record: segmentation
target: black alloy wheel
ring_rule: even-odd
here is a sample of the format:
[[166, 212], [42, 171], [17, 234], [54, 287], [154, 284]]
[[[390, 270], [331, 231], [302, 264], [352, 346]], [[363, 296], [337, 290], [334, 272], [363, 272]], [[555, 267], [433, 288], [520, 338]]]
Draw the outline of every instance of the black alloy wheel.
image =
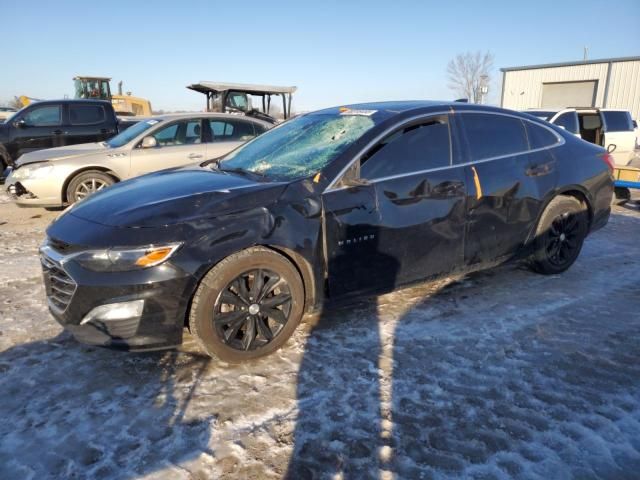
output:
[[584, 240], [588, 234], [589, 226], [589, 215], [586, 205], [574, 197], [561, 195], [553, 199], [546, 207], [539, 221], [535, 236], [533, 253], [529, 259], [529, 265], [536, 272], [546, 274], [555, 274], [563, 272], [571, 266], [579, 256]]
[[566, 212], [553, 219], [547, 234], [546, 253], [550, 262], [554, 265], [561, 267], [574, 259], [576, 249], [580, 246], [582, 231], [579, 218], [579, 213], [572, 213]]
[[211, 356], [227, 362], [236, 363], [261, 357], [274, 352], [284, 345], [291, 336], [301, 321], [305, 306], [305, 289], [299, 270], [291, 261], [279, 253], [267, 247], [256, 246], [230, 255], [219, 262], [204, 275], [192, 299], [189, 315], [189, 329], [204, 350]]
[[216, 302], [212, 319], [217, 333], [221, 340], [230, 347], [237, 350], [250, 351], [266, 345], [279, 335], [287, 323], [292, 310], [292, 297], [290, 288], [286, 281], [274, 271], [263, 269], [254, 269], [243, 273], [230, 282], [220, 294]]

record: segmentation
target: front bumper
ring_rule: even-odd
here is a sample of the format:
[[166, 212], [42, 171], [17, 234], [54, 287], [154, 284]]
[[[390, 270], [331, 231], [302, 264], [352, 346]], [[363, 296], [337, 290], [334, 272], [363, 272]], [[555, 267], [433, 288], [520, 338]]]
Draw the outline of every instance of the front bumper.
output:
[[[69, 255], [63, 254], [46, 245], [41, 250], [41, 260], [49, 310], [58, 323], [82, 343], [136, 351], [170, 348], [181, 344], [185, 320], [191, 296], [196, 286], [196, 281], [192, 276], [173, 265], [168, 263], [142, 270], [126, 272], [92, 272], [75, 263]], [[89, 314], [104, 305], [120, 304], [129, 305], [138, 301], [143, 304], [141, 311], [131, 315], [117, 315], [113, 318], [100, 317], [92, 318]]]
[[62, 183], [56, 187], [57, 183], [50, 178], [34, 179], [27, 178], [19, 180], [10, 175], [6, 179], [4, 187], [7, 193], [16, 204], [21, 207], [58, 207], [63, 206], [61, 195]]

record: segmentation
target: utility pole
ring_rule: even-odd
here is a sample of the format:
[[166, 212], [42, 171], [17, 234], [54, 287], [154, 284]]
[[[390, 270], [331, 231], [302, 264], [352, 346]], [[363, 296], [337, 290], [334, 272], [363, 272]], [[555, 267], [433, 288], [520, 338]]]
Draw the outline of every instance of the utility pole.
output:
[[585, 61], [585, 63], [588, 59], [588, 48], [589, 47], [585, 46], [583, 48], [583, 61]]

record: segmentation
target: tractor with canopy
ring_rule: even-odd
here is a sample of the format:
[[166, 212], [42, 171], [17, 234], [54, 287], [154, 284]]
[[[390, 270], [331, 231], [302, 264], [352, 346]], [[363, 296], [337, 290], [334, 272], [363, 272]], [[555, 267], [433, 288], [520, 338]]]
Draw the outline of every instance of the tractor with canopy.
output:
[[289, 87], [232, 83], [227, 83], [201, 81], [190, 85], [186, 87], [206, 95], [206, 112], [239, 113], [276, 123], [275, 115], [271, 114], [272, 97], [282, 97], [282, 113], [284, 121], [291, 116], [292, 95], [298, 88], [294, 86]]

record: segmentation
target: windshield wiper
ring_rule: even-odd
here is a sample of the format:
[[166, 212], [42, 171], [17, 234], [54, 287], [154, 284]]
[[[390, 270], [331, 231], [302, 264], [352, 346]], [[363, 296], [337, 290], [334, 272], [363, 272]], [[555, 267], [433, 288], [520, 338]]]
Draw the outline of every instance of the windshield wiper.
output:
[[265, 174], [248, 170], [242, 168], [234, 167], [226, 168], [222, 167], [218, 167], [218, 170], [224, 172], [240, 174], [244, 176], [252, 177], [256, 177], [260, 179], [266, 178]]

